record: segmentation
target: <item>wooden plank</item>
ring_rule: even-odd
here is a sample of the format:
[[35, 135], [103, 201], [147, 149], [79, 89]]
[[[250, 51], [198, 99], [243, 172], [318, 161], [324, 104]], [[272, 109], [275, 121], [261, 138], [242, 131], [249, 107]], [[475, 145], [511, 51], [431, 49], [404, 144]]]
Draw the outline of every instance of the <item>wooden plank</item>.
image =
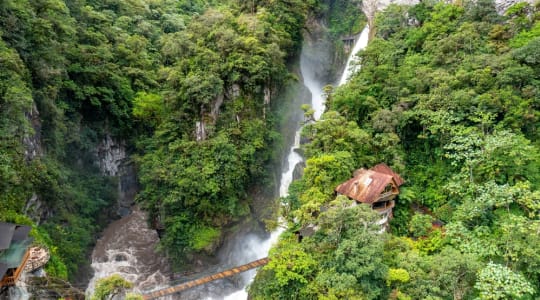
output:
[[27, 249], [24, 256], [22, 261], [18, 268], [16, 269], [14, 277], [14, 281], [16, 282], [19, 278], [22, 272], [25, 268], [25, 266], [29, 258], [30, 254], [30, 253], [29, 249]]
[[159, 290], [143, 295], [143, 299], [147, 300], [154, 299], [176, 293], [220, 279], [233, 276], [234, 275], [267, 264], [269, 260], [268, 258], [264, 258], [249, 263], [214, 274], [198, 279], [171, 287]]

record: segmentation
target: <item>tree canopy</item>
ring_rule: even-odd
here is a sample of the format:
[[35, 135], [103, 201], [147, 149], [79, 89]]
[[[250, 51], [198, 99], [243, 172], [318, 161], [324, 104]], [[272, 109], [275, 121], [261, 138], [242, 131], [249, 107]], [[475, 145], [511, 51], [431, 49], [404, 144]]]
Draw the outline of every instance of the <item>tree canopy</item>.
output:
[[[538, 295], [540, 288], [537, 267], [540, 261], [537, 247], [539, 218], [538, 213], [538, 142], [540, 74], [537, 56], [539, 13], [538, 6], [520, 3], [509, 8], [504, 15], [497, 15], [493, 1], [474, 1], [453, 4], [425, 1], [413, 6], [391, 5], [375, 17], [375, 35], [366, 49], [359, 53], [361, 67], [348, 83], [329, 92], [327, 110], [319, 122], [306, 126], [304, 134], [308, 141], [304, 147], [307, 158], [304, 176], [290, 186], [290, 195], [284, 200], [290, 233], [314, 227], [315, 233], [298, 241], [286, 234], [274, 248], [272, 262], [258, 274], [249, 291], [255, 300], [276, 297], [293, 299], [531, 299]], [[368, 234], [360, 229], [371, 223], [366, 211], [349, 219], [344, 214], [353, 213], [351, 208], [343, 210], [332, 201], [351, 201], [332, 194], [335, 187], [352, 176], [352, 169], [368, 167], [382, 161], [393, 167], [406, 181], [397, 200], [388, 234]], [[317, 266], [306, 265], [292, 285], [282, 285], [283, 269], [295, 271], [295, 259], [275, 255], [292, 248], [299, 259], [318, 262]], [[331, 224], [325, 223], [330, 215], [339, 215]], [[326, 245], [323, 236], [334, 241]]]

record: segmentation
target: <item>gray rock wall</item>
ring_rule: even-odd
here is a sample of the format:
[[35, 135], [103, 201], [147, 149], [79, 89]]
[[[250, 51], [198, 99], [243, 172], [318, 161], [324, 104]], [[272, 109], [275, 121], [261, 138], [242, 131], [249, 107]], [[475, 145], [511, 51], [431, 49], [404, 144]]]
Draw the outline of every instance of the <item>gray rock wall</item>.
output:
[[96, 148], [95, 154], [97, 158], [97, 163], [103, 175], [117, 177], [118, 179], [118, 184], [117, 188], [118, 192], [117, 213], [120, 216], [128, 215], [131, 211], [131, 207], [134, 203], [134, 199], [139, 189], [136, 172], [136, 168], [127, 153], [124, 141], [119, 140], [112, 138], [108, 133], [98, 145]]

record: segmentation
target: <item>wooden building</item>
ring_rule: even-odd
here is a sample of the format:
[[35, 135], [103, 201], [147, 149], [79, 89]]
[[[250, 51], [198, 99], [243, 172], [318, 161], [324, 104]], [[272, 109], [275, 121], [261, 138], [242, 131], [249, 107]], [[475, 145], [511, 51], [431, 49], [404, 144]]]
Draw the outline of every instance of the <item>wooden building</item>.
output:
[[32, 239], [28, 237], [31, 227], [29, 226], [0, 222], [0, 288], [15, 285], [21, 274], [29, 257], [29, 253], [28, 249], [32, 241]]
[[381, 163], [369, 169], [359, 169], [354, 172], [353, 178], [337, 186], [335, 190], [337, 194], [346, 196], [350, 199], [354, 200], [358, 203], [370, 205], [372, 209], [376, 210], [382, 217], [378, 223], [386, 227], [389, 220], [393, 217], [392, 211], [395, 204], [395, 198], [399, 193], [399, 188], [404, 182], [402, 178], [389, 167], [385, 164]]

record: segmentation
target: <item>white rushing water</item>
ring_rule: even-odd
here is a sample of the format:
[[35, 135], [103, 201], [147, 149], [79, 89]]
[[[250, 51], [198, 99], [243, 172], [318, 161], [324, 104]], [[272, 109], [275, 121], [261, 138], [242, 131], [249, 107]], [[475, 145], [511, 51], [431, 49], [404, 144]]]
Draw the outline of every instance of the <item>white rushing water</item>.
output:
[[[302, 156], [296, 152], [300, 146], [300, 130], [296, 131], [293, 145], [290, 147], [285, 166], [283, 168], [280, 179], [279, 197], [286, 197], [288, 194], [288, 188], [293, 179], [294, 167], [303, 160]], [[251, 258], [250, 261], [266, 257], [268, 254], [271, 247], [278, 239], [281, 234], [285, 229], [283, 226], [278, 226], [278, 228], [272, 232], [267, 240], [259, 240], [252, 238], [246, 240], [244, 249], [249, 250]], [[256, 269], [243, 273], [245, 285], [239, 290], [225, 297], [224, 300], [244, 300], [248, 298], [248, 295], [246, 289], [247, 285], [251, 283], [256, 274]]]
[[347, 82], [351, 75], [356, 72], [359, 66], [357, 62], [357, 58], [356, 54], [367, 46], [369, 38], [369, 27], [366, 25], [362, 31], [351, 52], [348, 59], [344, 70], [339, 82], [339, 85], [342, 85]]
[[150, 290], [165, 286], [169, 280], [168, 272], [168, 261], [162, 256], [157, 254], [156, 247], [159, 239], [156, 231], [149, 228], [146, 219], [145, 213], [136, 208], [130, 215], [111, 223], [103, 233], [103, 235], [97, 242], [92, 254], [92, 262], [91, 266], [94, 271], [94, 276], [90, 281], [89, 285], [86, 292], [88, 295], [92, 294], [97, 280], [114, 274], [118, 274], [127, 280], [134, 283], [134, 290], [138, 292]]
[[[316, 67], [311, 60], [307, 59], [305, 55], [301, 55], [300, 66], [304, 84], [311, 93], [311, 103], [315, 120], [319, 120], [325, 109], [323, 89], [326, 83], [321, 81], [316, 75]], [[293, 179], [294, 167], [303, 160], [302, 156], [297, 151], [300, 147], [300, 136], [301, 128], [296, 131], [293, 145], [291, 145], [287, 158], [287, 163], [283, 168], [280, 180], [280, 197], [284, 197], [288, 195], [288, 188]], [[357, 71], [358, 65], [353, 64], [356, 54], [367, 46], [368, 40], [369, 28], [366, 26], [361, 33], [359, 38], [349, 56], [346, 67], [341, 77], [339, 85], [346, 83], [351, 74]], [[248, 248], [257, 253], [256, 258], [266, 257], [272, 245], [276, 242], [280, 234], [285, 230], [280, 226], [276, 231], [272, 232], [269, 239], [253, 246]], [[225, 297], [226, 300], [244, 300], [248, 298], [247, 293], [244, 288]], [[255, 275], [255, 269], [248, 274], [249, 278], [246, 285], [252, 281]], [[305, 48], [301, 52], [304, 54]]]
[[[295, 133], [294, 141], [289, 149], [286, 161], [282, 168], [282, 172], [280, 177], [279, 196], [285, 198], [288, 194], [288, 189], [290, 184], [293, 180], [293, 174], [296, 165], [304, 160], [297, 150], [300, 148], [300, 137], [301, 127]], [[312, 69], [308, 62], [302, 54], [300, 61], [301, 72], [304, 79], [304, 84], [312, 94], [311, 100], [312, 106], [315, 112], [314, 116], [318, 119], [324, 110], [323, 91], [323, 86], [321, 82], [316, 80], [313, 72], [306, 71]], [[262, 258], [267, 256], [272, 245], [276, 242], [280, 234], [285, 230], [281, 225], [276, 230], [271, 233], [270, 238], [257, 244], [254, 244], [248, 248], [257, 253], [257, 258]], [[226, 300], [244, 300], [249, 297], [245, 289], [248, 284], [252, 281], [256, 274], [256, 269], [246, 273], [250, 280], [246, 280], [246, 285], [242, 289], [231, 294], [225, 297]]]

